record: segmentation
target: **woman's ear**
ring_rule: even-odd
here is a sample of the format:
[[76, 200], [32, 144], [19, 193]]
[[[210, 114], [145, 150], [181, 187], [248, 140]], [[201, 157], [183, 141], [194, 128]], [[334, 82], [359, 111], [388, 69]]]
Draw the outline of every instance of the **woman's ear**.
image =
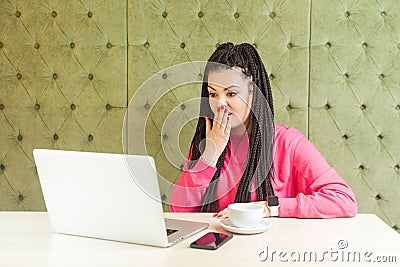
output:
[[251, 79], [249, 82], [248, 90], [249, 88], [249, 94], [252, 94], [253, 93], [255, 84], [254, 83]]
[[250, 94], [252, 94], [254, 90], [255, 86], [255, 84], [253, 80], [253, 76], [251, 75], [249, 76], [247, 76], [248, 82], [249, 95]]

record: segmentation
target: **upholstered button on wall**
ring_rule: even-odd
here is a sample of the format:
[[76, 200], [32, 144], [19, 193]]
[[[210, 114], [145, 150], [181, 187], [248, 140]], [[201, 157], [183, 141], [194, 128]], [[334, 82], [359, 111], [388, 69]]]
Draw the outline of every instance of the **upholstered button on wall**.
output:
[[239, 13], [237, 12], [234, 13], [234, 18], [238, 19], [239, 17]]
[[398, 172], [400, 171], [400, 165], [398, 164], [397, 163], [394, 167], [394, 169], [397, 173]]
[[3, 48], [4, 45], [3, 42], [0, 42], [0, 49]]
[[75, 43], [73, 42], [70, 43], [70, 48], [73, 49], [75, 48]]
[[5, 170], [5, 165], [1, 164], [0, 165], [0, 170], [3, 171]]
[[290, 42], [289, 44], [288, 42], [287, 47], [289, 49], [293, 48], [293, 46]]
[[168, 136], [167, 134], [164, 134], [162, 137], [164, 141], [167, 141], [169, 137]]
[[112, 106], [111, 105], [107, 103], [106, 105], [106, 109], [109, 110], [113, 109], [112, 108]]
[[17, 18], [21, 17], [21, 12], [20, 11], [16, 11], [15, 14], [15, 15]]
[[201, 18], [203, 17], [203, 12], [201, 11], [198, 12], [198, 17]]
[[326, 48], [331, 48], [331, 43], [329, 42], [328, 41], [325, 45]]
[[162, 76], [163, 79], [167, 79], [167, 74], [165, 72]]
[[93, 141], [93, 137], [90, 133], [88, 136], [88, 141]]
[[151, 45], [147, 42], [146, 43], [145, 41], [144, 46], [147, 50], [150, 46]]
[[387, 17], [385, 16], [387, 15], [385, 11], [383, 11], [379, 14], [383, 17]]
[[114, 46], [109, 42], [106, 44], [106, 46], [109, 50], [110, 49]]
[[40, 108], [40, 106], [37, 102], [34, 107], [36, 109], [34, 110], [39, 110]]
[[347, 10], [344, 14], [345, 17], [348, 18], [350, 17], [350, 12], [348, 11]]
[[331, 109], [331, 105], [328, 103], [326, 104], [325, 104], [324, 108], [327, 110]]
[[186, 107], [185, 104], [181, 104], [180, 107], [181, 110], [185, 110]]
[[21, 134], [20, 133], [17, 137], [18, 140], [21, 141], [23, 140], [23, 138]]
[[169, 199], [168, 198], [166, 195], [167, 194], [162, 194], [161, 199], [164, 203], [165, 202]]
[[376, 200], [381, 200], [382, 198], [383, 197], [379, 194], [378, 193], [375, 197]]
[[369, 45], [365, 42], [363, 43], [362, 44], [362, 48], [367, 48], [368, 46]]
[[286, 107], [287, 112], [288, 111], [291, 111], [292, 109], [292, 107], [289, 103]]
[[397, 106], [396, 104], [395, 109], [399, 111], [400, 109], [400, 104], [398, 105]]
[[0, 106], [0, 110], [4, 110], [4, 104], [1, 103]]
[[381, 140], [385, 137], [381, 134], [379, 134], [377, 137], [378, 140]]
[[89, 80], [93, 80], [94, 77], [93, 74], [89, 73], [91, 74], [88, 74], [88, 78]]
[[53, 18], [57, 17], [57, 12], [56, 11], [52, 11], [51, 15], [52, 15]]
[[39, 49], [40, 47], [39, 43], [35, 43], [34, 46], [35, 49]]
[[269, 75], [269, 80], [271, 81], [275, 79], [275, 76], [272, 74]]
[[144, 106], [145, 109], [149, 110], [150, 108], [150, 106], [147, 102]]
[[257, 44], [255, 43], [251, 44], [253, 45], [253, 47], [257, 49]]
[[93, 14], [90, 10], [87, 14], [88, 17], [91, 18], [93, 17]]
[[203, 74], [201, 73], [200, 72], [197, 76], [199, 81], [203, 79]]
[[347, 73], [346, 73], [343, 75], [345, 79], [348, 79], [349, 78], [349, 74]]
[[276, 17], [276, 13], [272, 11], [272, 12], [269, 13], [269, 17], [271, 18], [275, 18]]
[[71, 104], [70, 107], [71, 110], [75, 110], [76, 109], [76, 105], [75, 104]]
[[345, 133], [342, 137], [343, 140], [348, 140], [348, 135], [346, 134]]
[[[217, 48], [221, 45], [219, 43], [216, 43], [215, 47]], [[400, 44], [399, 45], [400, 47]]]
[[17, 73], [16, 76], [17, 79], [20, 80], [22, 79], [22, 74], [21, 73]]
[[55, 81], [56, 80], [58, 79], [58, 75], [55, 73], [54, 72], [52, 77]]
[[24, 196], [21, 194], [19, 194], [18, 199], [21, 203], [24, 199]]
[[361, 110], [364, 110], [368, 107], [364, 104], [362, 104], [360, 107]]
[[59, 138], [60, 137], [56, 134], [55, 135], [54, 133], [53, 138], [56, 142]]
[[383, 73], [378, 76], [380, 80], [382, 80], [386, 77], [385, 76]]
[[166, 11], [163, 11], [162, 13], [162, 17], [164, 18], [168, 17], [166, 16], [168, 15]]
[[361, 171], [365, 170], [365, 167], [362, 165], [361, 164], [358, 168], [359, 171]]
[[182, 42], [180, 45], [180, 48], [184, 49], [186, 45], [184, 45], [186, 44]]

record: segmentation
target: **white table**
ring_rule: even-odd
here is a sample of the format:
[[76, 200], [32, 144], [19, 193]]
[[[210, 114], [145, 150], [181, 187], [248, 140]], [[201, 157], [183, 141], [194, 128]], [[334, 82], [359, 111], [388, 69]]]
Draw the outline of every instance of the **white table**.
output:
[[[47, 213], [21, 212], [0, 212], [0, 266], [107, 266], [204, 266], [285, 266], [300, 265], [304, 266], [317, 265], [324, 266], [328, 265], [349, 266], [378, 266], [373, 260], [389, 260], [396, 263], [386, 263], [379, 266], [400, 266], [400, 235], [373, 214], [360, 214], [350, 219], [291, 219], [275, 218], [271, 219], [272, 227], [262, 234], [250, 235], [236, 235], [222, 247], [215, 251], [198, 250], [189, 248], [189, 244], [205, 233], [211, 230], [223, 232], [223, 228], [219, 224], [219, 220], [206, 213], [165, 213], [166, 217], [196, 220], [211, 223], [209, 228], [169, 248], [160, 248], [58, 234], [52, 232]], [[322, 262], [314, 263], [315, 256]], [[357, 261], [360, 254], [360, 263], [353, 263]], [[385, 258], [377, 258], [377, 256], [388, 256]], [[347, 248], [338, 248], [347, 245]], [[301, 259], [297, 261], [299, 255]]]

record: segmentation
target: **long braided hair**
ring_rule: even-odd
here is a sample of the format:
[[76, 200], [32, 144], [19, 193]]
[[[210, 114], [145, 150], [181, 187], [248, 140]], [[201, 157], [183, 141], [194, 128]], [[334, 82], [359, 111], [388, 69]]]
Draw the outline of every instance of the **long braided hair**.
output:
[[[200, 116], [191, 145], [192, 151], [190, 160], [189, 169], [195, 165], [204, 150], [204, 142], [202, 142], [206, 137], [206, 126], [205, 121], [201, 116], [208, 116], [213, 123], [213, 114], [209, 105], [208, 78], [208, 74], [213, 71], [232, 69], [234, 67], [239, 67], [247, 77], [251, 77], [252, 83], [252, 102], [250, 115], [246, 128], [251, 128], [246, 166], [240, 181], [235, 198], [234, 202], [250, 202], [253, 181], [255, 181], [256, 188], [257, 201], [265, 200], [269, 196], [274, 196], [274, 191], [271, 182], [274, 176], [273, 157], [273, 146], [275, 134], [274, 119], [274, 112], [271, 88], [264, 65], [259, 55], [254, 47], [246, 42], [238, 45], [229, 42], [220, 45], [211, 56], [206, 65], [202, 87], [200, 111]], [[218, 181], [221, 174], [230, 140], [217, 161], [216, 167], [217, 169], [211, 181], [202, 198], [201, 209], [202, 212], [215, 212], [219, 210], [217, 195]]]

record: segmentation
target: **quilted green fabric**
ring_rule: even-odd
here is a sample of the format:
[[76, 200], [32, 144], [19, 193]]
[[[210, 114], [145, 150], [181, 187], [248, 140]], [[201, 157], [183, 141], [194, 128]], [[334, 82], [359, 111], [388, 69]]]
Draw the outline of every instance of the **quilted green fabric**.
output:
[[31, 150], [38, 148], [114, 152], [121, 152], [121, 129], [127, 101], [127, 63], [126, 8], [124, 1], [0, 1], [0, 170], [0, 210], [44, 210], [45, 206]]
[[[0, 210], [45, 210], [44, 203], [32, 155], [33, 147], [121, 153], [145, 153], [155, 157], [158, 171], [169, 182], [161, 183], [161, 194], [167, 203], [172, 185], [179, 178], [181, 166], [188, 150], [196, 122], [190, 100], [200, 95], [200, 85], [195, 83], [177, 85], [176, 69], [170, 69], [177, 64], [207, 60], [218, 44], [229, 41], [236, 43], [245, 42], [253, 44], [258, 50], [269, 74], [273, 92], [277, 122], [296, 127], [312, 141], [328, 161], [352, 187], [356, 194], [360, 212], [371, 212], [378, 215], [397, 231], [400, 225], [400, 210], [396, 204], [399, 200], [400, 178], [399, 152], [400, 88], [400, 37], [400, 2], [385, 0], [376, 1], [336, 0], [328, 1], [262, 0], [234, 1], [145, 0], [125, 1], [88, 0], [36, 1], [11, 0], [0, 2]], [[141, 119], [147, 114], [144, 139], [147, 151], [137, 151], [137, 140], [128, 134], [128, 142], [123, 142], [126, 133], [135, 129], [132, 124], [123, 129], [124, 116], [130, 101], [141, 88], [146, 90], [145, 96], [128, 109]], [[183, 69], [201, 81], [201, 67]], [[159, 88], [167, 93], [159, 95]]]

